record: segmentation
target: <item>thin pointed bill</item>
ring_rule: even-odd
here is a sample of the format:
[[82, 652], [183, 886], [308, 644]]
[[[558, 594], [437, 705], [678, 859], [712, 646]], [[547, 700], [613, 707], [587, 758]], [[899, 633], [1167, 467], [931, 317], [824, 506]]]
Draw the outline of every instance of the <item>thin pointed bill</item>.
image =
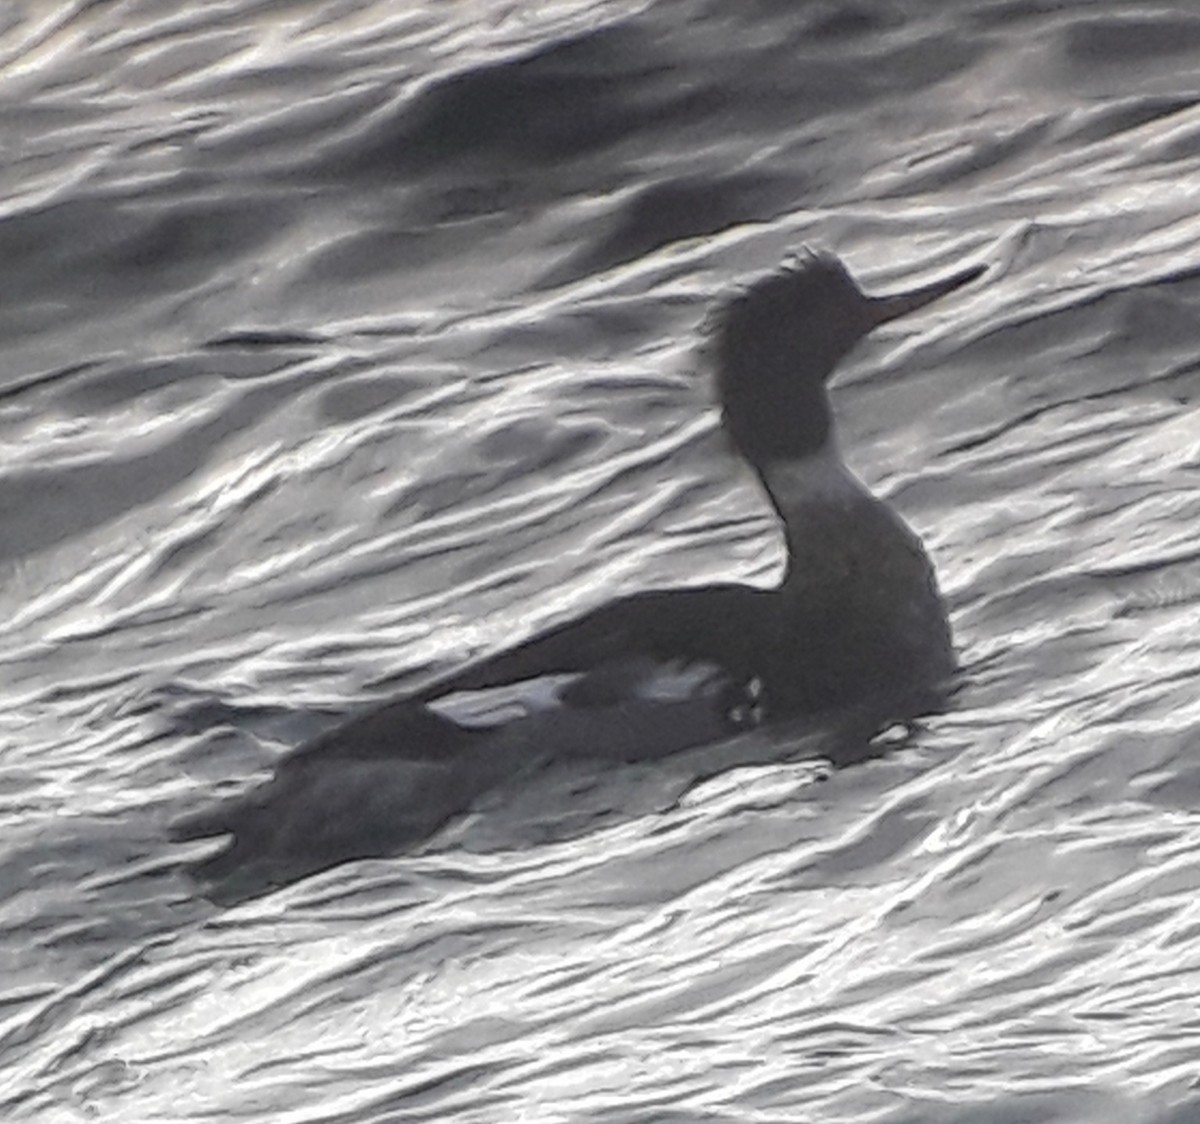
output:
[[976, 279], [986, 271], [986, 266], [981, 264], [966, 268], [950, 276], [909, 291], [883, 296], [869, 298], [873, 325], [877, 325], [911, 313], [954, 291]]

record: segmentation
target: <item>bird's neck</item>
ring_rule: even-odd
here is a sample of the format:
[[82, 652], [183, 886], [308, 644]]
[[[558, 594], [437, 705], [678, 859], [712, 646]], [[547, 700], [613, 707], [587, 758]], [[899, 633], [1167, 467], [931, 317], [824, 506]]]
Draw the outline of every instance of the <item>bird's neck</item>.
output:
[[831, 434], [822, 446], [801, 456], [769, 458], [754, 465], [765, 490], [783, 525], [787, 548], [788, 573], [792, 572], [795, 559], [822, 547], [814, 538], [827, 536], [829, 527], [840, 525], [850, 512], [877, 505], [878, 501], [845, 463]]
[[763, 379], [751, 379], [732, 369], [722, 373], [720, 380], [723, 426], [742, 455], [755, 466], [782, 461], [804, 460], [819, 453], [833, 438], [833, 416], [828, 394], [823, 385], [808, 376], [798, 378], [794, 372], [768, 371]]

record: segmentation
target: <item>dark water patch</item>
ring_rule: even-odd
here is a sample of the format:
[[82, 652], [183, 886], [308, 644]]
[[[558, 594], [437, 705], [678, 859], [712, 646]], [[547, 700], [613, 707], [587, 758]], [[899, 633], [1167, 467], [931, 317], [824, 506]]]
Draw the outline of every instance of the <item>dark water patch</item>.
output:
[[431, 177], [415, 187], [407, 201], [406, 210], [413, 226], [418, 229], [468, 223], [484, 218], [495, 218], [509, 212], [527, 217], [529, 208], [545, 206], [559, 198], [563, 188], [553, 181], [523, 182], [514, 176], [503, 174], [491, 174], [485, 177], [458, 180], [452, 177]]
[[[789, 0], [744, 0], [734, 8], [720, 0], [710, 0], [701, 16], [711, 20], [730, 19], [733, 24], [761, 26], [766, 20], [778, 20], [786, 26], [795, 28], [795, 35], [808, 41], [841, 39], [882, 33], [905, 22], [906, 16], [898, 5], [887, 0], [809, 0], [801, 5]], [[731, 28], [730, 39], [737, 39]]]
[[1129, 67], [1142, 60], [1153, 68], [1165, 56], [1194, 53], [1200, 48], [1200, 17], [1163, 12], [1154, 16], [1107, 14], [1092, 16], [1080, 14], [1065, 23], [1061, 31], [1064, 50], [1067, 59], [1082, 66], [1107, 65]]
[[676, 241], [713, 234], [738, 223], [767, 219], [785, 207], [797, 207], [804, 195], [798, 178], [749, 173], [733, 173], [725, 175], [677, 177], [652, 183], [636, 190], [600, 223], [594, 235], [584, 241], [580, 248], [535, 284], [540, 289], [569, 284], [584, 277], [636, 259]]
[[111, 313], [113, 300], [160, 296], [196, 286], [217, 272], [229, 272], [234, 262], [252, 254], [277, 237], [289, 221], [290, 209], [277, 200], [198, 200], [174, 203], [76, 197], [11, 216], [0, 223], [0, 255], [6, 263], [0, 293], [6, 306], [18, 309], [49, 298], [55, 302], [60, 320], [75, 321], [82, 309], [104, 307]]
[[868, 55], [860, 61], [864, 64], [866, 83], [864, 96], [877, 94], [880, 89], [886, 88], [896, 93], [926, 90], [962, 72], [978, 60], [984, 52], [984, 45], [965, 38], [960, 33], [933, 31], [910, 42], [903, 40], [874, 55]]
[[1070, 6], [1069, 1], [1059, 0], [991, 0], [984, 3], [969, 2], [960, 6], [963, 10], [960, 14], [968, 24], [983, 28], [1001, 27], [1007, 29], [1014, 29], [1023, 21], [1047, 17], [1061, 17], [1064, 9]]
[[[527, 53], [427, 81], [366, 121], [354, 136], [330, 143], [312, 159], [311, 173], [342, 182], [383, 179], [390, 184], [414, 184], [435, 176], [439, 192], [476, 193], [478, 198], [459, 201], [465, 214], [492, 213], [499, 204], [493, 193], [504, 176], [516, 176], [518, 184], [506, 193], [510, 200], [544, 200], [567, 193], [564, 177], [580, 178], [571, 190], [608, 190], [629, 180], [633, 160], [657, 161], [663, 149], [701, 149], [736, 128], [749, 155], [753, 136], [775, 149], [784, 137], [792, 154], [806, 129], [818, 140], [828, 132], [816, 124], [829, 113], [873, 101], [881, 88], [915, 93], [962, 71], [978, 58], [984, 46], [932, 26], [910, 37], [815, 33], [804, 19], [777, 17], [777, 31], [754, 59], [726, 49], [727, 37], [750, 33], [747, 19], [696, 19], [682, 36], [660, 27], [651, 13], [533, 49]], [[775, 194], [763, 204], [750, 204], [751, 218], [773, 213]], [[650, 190], [641, 204], [665, 218], [666, 209]], [[701, 218], [697, 228], [705, 234], [724, 221], [721, 216]]]
[[559, 162], [590, 153], [633, 132], [651, 116], [645, 88], [648, 79], [670, 72], [670, 66], [634, 24], [611, 25], [539, 48], [527, 54], [437, 79], [395, 105], [347, 150], [334, 156], [337, 170], [403, 175], [462, 158], [541, 164]]
[[777, 143], [781, 130], [794, 142], [806, 129], [823, 140], [845, 122], [840, 113], [868, 103], [877, 103], [879, 91], [886, 88], [893, 99], [926, 90], [964, 71], [980, 58], [986, 46], [934, 25], [916, 27], [906, 36], [829, 39], [809, 36], [803, 23], [780, 27], [779, 39], [752, 56], [719, 53], [720, 41], [715, 35], [705, 58], [697, 60], [697, 70], [721, 95], [720, 103], [704, 123], [708, 129], [740, 129], [763, 135], [766, 144]]
[[904, 22], [904, 16], [894, 5], [876, 1], [868, 3], [855, 0], [831, 0], [812, 5], [807, 13], [808, 19], [807, 34], [816, 39], [839, 39], [851, 37], [863, 37], [873, 33], [879, 34]]
[[79, 376], [100, 368], [103, 364], [99, 359], [72, 364], [20, 378], [8, 385], [0, 387], [0, 401], [17, 398], [29, 393], [50, 389], [63, 382], [68, 382]]
[[329, 342], [329, 337], [317, 333], [298, 331], [290, 329], [262, 329], [242, 329], [215, 337], [205, 342], [204, 347], [214, 349], [246, 349], [307, 348], [325, 345]]
[[233, 201], [217, 200], [175, 203], [154, 213], [132, 203], [125, 208], [135, 217], [135, 228], [105, 253], [100, 264], [112, 271], [107, 276], [124, 277], [135, 291], [166, 283], [175, 288], [193, 282], [216, 267], [227, 270], [230, 262], [243, 258], [278, 236], [289, 223], [289, 209], [281, 200]]
[[1, 278], [7, 299], [27, 294], [35, 269], [43, 270], [77, 262], [120, 242], [132, 232], [135, 223], [132, 216], [115, 208], [110, 201], [70, 197], [6, 216], [0, 223], [0, 253], [6, 265]]

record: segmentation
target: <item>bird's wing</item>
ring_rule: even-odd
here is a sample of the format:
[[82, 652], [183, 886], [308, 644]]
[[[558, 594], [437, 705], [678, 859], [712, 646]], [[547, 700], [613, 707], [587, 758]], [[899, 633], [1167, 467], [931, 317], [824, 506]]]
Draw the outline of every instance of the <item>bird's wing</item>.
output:
[[411, 696], [426, 702], [457, 692], [480, 690], [543, 676], [600, 672], [612, 665], [646, 660], [682, 664], [705, 662], [723, 669], [732, 679], [750, 676], [765, 636], [772, 632], [776, 593], [733, 582], [690, 588], [645, 591], [626, 596], [543, 632], [511, 648], [484, 657], [419, 687]]
[[773, 594], [750, 586], [729, 583], [692, 588], [642, 592], [621, 598], [541, 633], [513, 647], [482, 658], [389, 700], [301, 745], [280, 764], [284, 769], [304, 768], [312, 759], [394, 757], [446, 759], [471, 746], [488, 723], [463, 719], [464, 707], [442, 707], [446, 697], [514, 688], [512, 701], [522, 707], [535, 691], [548, 692], [574, 709], [600, 708], [641, 693], [660, 691], [683, 690], [698, 664], [709, 684], [717, 675], [735, 687], [753, 676], [754, 657], [772, 622]]

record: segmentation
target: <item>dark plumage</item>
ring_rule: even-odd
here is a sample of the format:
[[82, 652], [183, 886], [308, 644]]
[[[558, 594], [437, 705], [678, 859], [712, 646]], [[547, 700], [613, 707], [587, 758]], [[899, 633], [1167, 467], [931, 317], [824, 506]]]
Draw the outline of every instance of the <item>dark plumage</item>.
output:
[[[916, 309], [982, 274], [979, 266], [910, 292], [884, 297], [865, 296], [836, 256], [807, 252], [730, 300], [714, 318], [716, 381], [724, 425], [737, 449], [756, 471], [780, 518], [787, 544], [787, 569], [780, 587], [771, 591], [734, 583], [639, 593], [623, 598], [443, 677], [318, 737], [281, 761], [271, 782], [237, 800], [178, 822], [177, 839], [232, 834], [228, 848], [196, 868], [201, 877], [247, 892], [352, 858], [392, 853], [423, 839], [494, 784], [557, 755], [586, 754], [627, 760], [663, 754], [718, 739], [752, 720], [849, 707], [867, 718], [863, 728], [912, 717], [934, 704], [955, 667], [950, 630], [931, 564], [918, 537], [848, 471], [838, 454], [826, 384], [838, 362], [875, 325]], [[518, 700], [505, 720], [479, 721], [456, 712], [452, 696], [501, 688]], [[524, 704], [510, 685], [529, 680], [542, 685], [540, 705]]]

